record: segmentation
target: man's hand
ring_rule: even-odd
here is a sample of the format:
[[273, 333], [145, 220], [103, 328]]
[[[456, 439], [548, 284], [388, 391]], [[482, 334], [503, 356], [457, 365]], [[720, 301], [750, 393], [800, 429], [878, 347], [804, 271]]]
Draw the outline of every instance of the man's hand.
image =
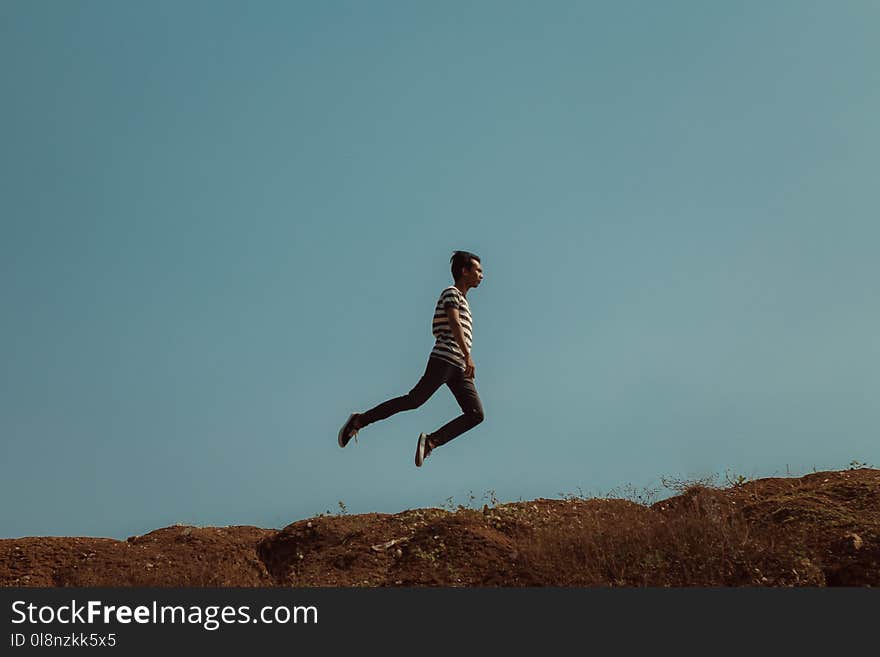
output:
[[466, 366], [464, 376], [466, 378], [475, 379], [475, 365], [473, 359], [469, 353], [466, 358]]

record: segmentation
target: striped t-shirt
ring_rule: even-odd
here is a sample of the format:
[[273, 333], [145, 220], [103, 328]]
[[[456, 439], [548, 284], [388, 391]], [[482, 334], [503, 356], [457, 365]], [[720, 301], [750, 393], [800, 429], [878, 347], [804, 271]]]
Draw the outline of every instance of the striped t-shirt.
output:
[[458, 309], [466, 346], [470, 352], [472, 341], [472, 319], [468, 303], [465, 296], [453, 285], [443, 290], [436, 304], [433, 320], [432, 331], [436, 339], [435, 345], [431, 353], [431, 357], [437, 357], [465, 369], [466, 364], [464, 356], [451, 330], [445, 308], [452, 305]]

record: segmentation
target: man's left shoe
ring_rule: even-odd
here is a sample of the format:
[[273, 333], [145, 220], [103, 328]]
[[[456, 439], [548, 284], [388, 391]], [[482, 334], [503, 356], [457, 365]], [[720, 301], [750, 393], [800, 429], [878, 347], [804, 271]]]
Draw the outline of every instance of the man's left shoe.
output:
[[421, 433], [419, 437], [415, 458], [415, 464], [417, 467], [421, 467], [424, 461], [429, 455], [433, 449], [431, 443], [427, 434]]
[[353, 437], [357, 443], [357, 436], [358, 430], [354, 425], [354, 420], [360, 414], [356, 413], [352, 413], [339, 432], [338, 437], [338, 443], [341, 448], [344, 448]]

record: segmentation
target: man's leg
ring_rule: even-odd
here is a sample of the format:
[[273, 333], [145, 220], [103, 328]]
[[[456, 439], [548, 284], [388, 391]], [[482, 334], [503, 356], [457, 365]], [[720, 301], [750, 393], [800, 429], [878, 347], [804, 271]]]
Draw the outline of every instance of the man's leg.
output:
[[475, 387], [474, 380], [470, 378], [465, 378], [463, 371], [456, 368], [456, 373], [446, 382], [464, 413], [428, 436], [429, 447], [433, 449], [450, 441], [483, 421], [484, 417], [482, 404]]
[[456, 370], [456, 366], [436, 358], [429, 358], [425, 371], [422, 377], [408, 394], [388, 400], [356, 417], [355, 422], [355, 428], [361, 428], [373, 423], [387, 418], [399, 412], [418, 408], [447, 380], [451, 371]]

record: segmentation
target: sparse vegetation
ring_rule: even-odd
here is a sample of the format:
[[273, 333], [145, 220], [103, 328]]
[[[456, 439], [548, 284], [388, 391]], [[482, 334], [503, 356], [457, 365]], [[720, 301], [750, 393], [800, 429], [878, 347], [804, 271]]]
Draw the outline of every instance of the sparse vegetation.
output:
[[739, 487], [742, 486], [750, 481], [749, 478], [741, 474], [734, 474], [729, 471], [725, 471], [725, 480], [729, 486]]
[[563, 586], [694, 586], [803, 585], [819, 583], [817, 567], [809, 561], [807, 547], [798, 531], [769, 529], [757, 533], [740, 507], [714, 489], [698, 484], [685, 487], [681, 496], [667, 505], [656, 503], [653, 509], [641, 504], [620, 500], [576, 524], [539, 527], [523, 552], [521, 575], [523, 583]]

